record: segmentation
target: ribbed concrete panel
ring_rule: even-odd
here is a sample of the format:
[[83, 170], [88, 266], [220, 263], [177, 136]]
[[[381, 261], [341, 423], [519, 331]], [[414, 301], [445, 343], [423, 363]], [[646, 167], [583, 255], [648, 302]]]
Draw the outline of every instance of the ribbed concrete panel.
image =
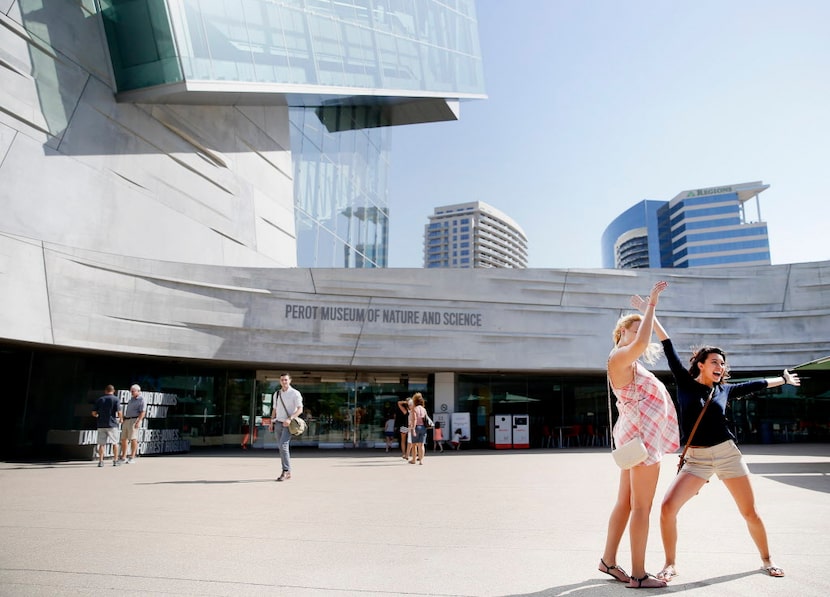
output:
[[0, 14], [0, 118], [2, 154], [0, 165], [0, 232], [86, 249], [151, 259], [230, 266], [297, 266], [288, 111], [285, 106], [238, 107], [117, 104], [110, 79], [106, 46], [94, 2], [78, 2], [16, 3], [7, 7], [8, 15]]
[[0, 336], [7, 338], [36, 343], [53, 344], [44, 262], [44, 254], [40, 242], [8, 236], [0, 233]]
[[[519, 293], [524, 304], [561, 304], [569, 270], [539, 270], [519, 271], [511, 269], [494, 269], [485, 276], [474, 270], [436, 268], [427, 276], [405, 274], [409, 291], [415, 297], [428, 296], [433, 293], [435, 285], [441, 286], [443, 300], [469, 300], [495, 302], [515, 300], [516, 296], [502, 296], [504, 292]], [[400, 276], [390, 277], [386, 283], [370, 270], [328, 270], [314, 269], [315, 287], [319, 292], [335, 291], [339, 294], [364, 294], [367, 283], [373, 285], [375, 296], [385, 296], [396, 297], [401, 295]]]
[[[92, 348], [112, 352], [237, 362], [255, 366], [305, 368], [380, 368], [434, 371], [533, 371], [602, 372], [611, 343], [611, 330], [619, 315], [626, 312], [630, 294], [647, 292], [656, 279], [669, 278], [670, 286], [660, 301], [660, 315], [681, 351], [707, 342], [724, 346], [735, 369], [777, 369], [830, 355], [830, 287], [830, 262], [715, 270], [512, 270], [327, 270], [212, 267], [122, 257], [49, 245], [43, 254], [48, 289], [38, 288], [39, 281], [13, 270], [3, 281], [13, 295], [47, 296], [54, 345], [70, 348]], [[25, 316], [41, 327], [45, 319], [41, 308], [30, 315], [5, 308], [0, 315], [0, 337], [27, 340]], [[15, 242], [32, 263], [34, 242], [6, 238], [5, 254], [15, 255]]]

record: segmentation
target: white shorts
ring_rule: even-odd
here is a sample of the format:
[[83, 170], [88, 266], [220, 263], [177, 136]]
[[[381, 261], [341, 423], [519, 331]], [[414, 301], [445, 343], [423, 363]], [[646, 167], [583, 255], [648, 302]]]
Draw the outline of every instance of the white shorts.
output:
[[98, 428], [97, 439], [97, 445], [101, 446], [105, 445], [114, 444], [118, 442], [118, 428]]

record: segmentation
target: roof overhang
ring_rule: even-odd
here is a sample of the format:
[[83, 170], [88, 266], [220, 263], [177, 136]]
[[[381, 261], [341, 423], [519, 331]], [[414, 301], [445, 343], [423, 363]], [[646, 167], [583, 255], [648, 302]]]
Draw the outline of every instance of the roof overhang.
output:
[[348, 87], [272, 84], [231, 81], [182, 81], [174, 83], [128, 91], [117, 94], [117, 101], [128, 103], [200, 105], [252, 105], [305, 107], [318, 108], [318, 114], [330, 131], [365, 128], [365, 125], [342, 126], [350, 119], [332, 118], [330, 110], [345, 107], [374, 107], [378, 109], [380, 123], [373, 126], [392, 126], [458, 120], [460, 111], [460, 100], [486, 99], [486, 94], [454, 94], [448, 97], [442, 93], [383, 89], [367, 89]]
[[792, 368], [793, 370], [804, 371], [825, 371], [830, 370], [830, 355], [822, 358], [798, 365]]

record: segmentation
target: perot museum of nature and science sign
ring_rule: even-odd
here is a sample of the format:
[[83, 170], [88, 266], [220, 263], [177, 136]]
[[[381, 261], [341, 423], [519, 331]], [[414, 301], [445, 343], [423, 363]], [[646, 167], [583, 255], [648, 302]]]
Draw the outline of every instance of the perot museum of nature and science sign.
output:
[[348, 322], [357, 322], [444, 326], [455, 327], [483, 327], [483, 315], [479, 312], [469, 312], [445, 310], [421, 310], [390, 308], [370, 308], [339, 306], [325, 306], [293, 304], [285, 304], [285, 318], [295, 320], [339, 321]]

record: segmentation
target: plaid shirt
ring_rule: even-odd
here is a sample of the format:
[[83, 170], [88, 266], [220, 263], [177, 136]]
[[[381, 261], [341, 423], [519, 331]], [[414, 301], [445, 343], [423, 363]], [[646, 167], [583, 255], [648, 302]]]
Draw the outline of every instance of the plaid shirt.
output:
[[634, 379], [621, 389], [612, 388], [617, 399], [616, 405], [620, 415], [613, 429], [613, 435], [616, 446], [620, 446], [640, 435], [648, 452], [648, 458], [641, 464], [648, 465], [660, 462], [665, 454], [675, 452], [680, 446], [677, 412], [669, 394], [663, 383], [637, 361], [634, 362]]

